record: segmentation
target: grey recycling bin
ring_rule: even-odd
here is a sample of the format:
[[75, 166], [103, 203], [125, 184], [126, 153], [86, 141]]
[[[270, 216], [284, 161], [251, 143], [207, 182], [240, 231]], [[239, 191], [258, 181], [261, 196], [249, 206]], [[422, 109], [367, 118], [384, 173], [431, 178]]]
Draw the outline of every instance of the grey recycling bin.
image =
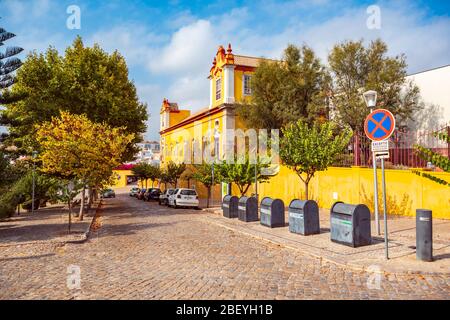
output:
[[320, 234], [319, 211], [318, 204], [312, 200], [298, 200], [296, 199], [291, 201], [288, 209], [289, 215], [289, 231], [293, 233], [304, 235]]
[[265, 226], [272, 228], [279, 227], [285, 227], [285, 212], [284, 214], [285, 207], [283, 201], [279, 199], [273, 199], [269, 197], [266, 197], [262, 199], [260, 206], [260, 223]]
[[249, 197], [243, 196], [239, 199], [238, 204], [238, 219], [241, 221], [245, 222], [249, 222], [258, 221], [258, 203], [256, 197]]
[[433, 261], [432, 244], [432, 211], [424, 209], [417, 209], [416, 212], [416, 257], [418, 260], [430, 262]]
[[238, 216], [238, 203], [239, 199], [235, 196], [230, 195], [226, 195], [223, 199], [222, 203], [223, 215], [224, 217], [231, 218], [237, 218]]
[[347, 204], [340, 202], [336, 202], [332, 207], [330, 211], [331, 218], [330, 216], [331, 241], [353, 247], [358, 247], [371, 244], [371, 226], [370, 211], [367, 206], [362, 204], [354, 205]]

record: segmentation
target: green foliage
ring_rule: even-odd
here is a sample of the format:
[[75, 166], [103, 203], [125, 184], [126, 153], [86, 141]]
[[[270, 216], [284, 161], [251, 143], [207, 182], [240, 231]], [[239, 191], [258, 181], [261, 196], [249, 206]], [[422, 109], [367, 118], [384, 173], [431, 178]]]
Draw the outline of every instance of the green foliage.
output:
[[161, 184], [164, 184], [167, 189], [167, 183], [171, 182], [170, 181], [170, 178], [168, 174], [166, 169], [162, 169], [161, 171], [160, 169], [160, 179], [159, 177]]
[[446, 186], [450, 186], [450, 182], [448, 182], [444, 180], [427, 173], [418, 171], [419, 170], [412, 170], [413, 173], [417, 175], [428, 179], [442, 185]]
[[155, 181], [160, 178], [161, 172], [159, 167], [150, 164], [147, 168], [147, 176], [152, 182], [152, 188], [153, 186]]
[[203, 163], [199, 165], [194, 165], [194, 171], [191, 176], [193, 179], [201, 183], [207, 188], [208, 192], [207, 201], [207, 205], [205, 206], [209, 207], [211, 195], [211, 188], [215, 185], [220, 181], [220, 177], [216, 177], [216, 173], [214, 173], [214, 179], [213, 176], [212, 171], [213, 169], [212, 164], [210, 164], [203, 162], [205, 163]]
[[152, 181], [152, 187], [156, 180], [160, 178], [161, 174], [161, 170], [158, 167], [151, 164], [145, 163], [140, 163], [136, 165], [132, 168], [132, 170], [133, 174], [138, 177], [141, 181], [141, 183], [149, 179]]
[[13, 215], [17, 206], [18, 201], [15, 197], [15, 195], [10, 192], [1, 195], [0, 198], [0, 219], [3, 219], [9, 217]]
[[347, 146], [352, 135], [352, 131], [348, 128], [340, 130], [334, 122], [316, 123], [310, 126], [304, 121], [300, 120], [283, 129], [283, 137], [281, 140], [280, 157], [285, 165], [294, 170], [305, 184], [306, 199], [308, 199], [308, 184], [316, 172], [325, 170], [332, 165], [336, 158]]
[[415, 148], [419, 156], [420, 157], [426, 161], [430, 162], [432, 163], [446, 172], [450, 172], [450, 159], [427, 148], [423, 147], [419, 145], [416, 145]]
[[[58, 116], [62, 110], [75, 114], [86, 114], [89, 120], [98, 123], [105, 123], [112, 127], [123, 127], [126, 134], [134, 134], [133, 143], [129, 144], [122, 156], [121, 162], [131, 160], [136, 152], [135, 143], [140, 141], [146, 128], [145, 123], [147, 119], [146, 105], [139, 102], [134, 84], [128, 78], [128, 71], [125, 60], [117, 51], [109, 55], [97, 45], [90, 48], [84, 46], [82, 40], [78, 37], [66, 51], [64, 56], [60, 56], [56, 49], [50, 48], [44, 53], [31, 53], [27, 58], [22, 67], [17, 73], [17, 83], [12, 87], [12, 92], [24, 96], [22, 100], [14, 103], [8, 104], [2, 115], [2, 122], [9, 127], [10, 134], [5, 141], [10, 145], [16, 145], [21, 153], [26, 153], [29, 147], [39, 151], [39, 146], [35, 141], [36, 126]], [[99, 136], [99, 141], [106, 138]]]
[[183, 173], [186, 169], [186, 164], [183, 163], [177, 164], [171, 160], [167, 165], [166, 171], [166, 175], [167, 181], [173, 185], [176, 189], [178, 181]]
[[[425, 161], [430, 162], [441, 169], [446, 172], [450, 172], [450, 158], [437, 153], [429, 149], [419, 145], [415, 145], [415, 149], [420, 158], [424, 159]], [[412, 171], [416, 174], [423, 177], [445, 186], [450, 186], [450, 183], [446, 181], [431, 175], [427, 173], [416, 171]], [[433, 135], [446, 143], [450, 143], [450, 137], [448, 133], [444, 132], [439, 132]]]
[[255, 181], [255, 170], [256, 172], [256, 180], [260, 183], [264, 183], [269, 181], [270, 177], [262, 174], [262, 170], [269, 167], [269, 162], [265, 159], [257, 159], [257, 162], [253, 164], [250, 162], [250, 158], [248, 154], [242, 158], [238, 159], [234, 164], [225, 162], [215, 165], [215, 173], [216, 179], [226, 183], [232, 183], [236, 184], [240, 191], [241, 195], [245, 195], [249, 188]]
[[[33, 175], [33, 171], [29, 170], [26, 174], [13, 184], [11, 186], [8, 191], [4, 193], [2, 197], [0, 197], [0, 218], [3, 218], [7, 216], [11, 216], [14, 212], [15, 208], [20, 204], [24, 204], [25, 209], [25, 204], [29, 204], [31, 209]], [[35, 199], [37, 204], [41, 201], [56, 200], [58, 199], [58, 191], [60, 187], [60, 182], [58, 179], [44, 175], [38, 172], [35, 172]], [[35, 209], [40, 207], [36, 204]]]
[[378, 92], [377, 107], [390, 110], [396, 117], [398, 127], [404, 126], [407, 120], [411, 119], [419, 107], [419, 89], [411, 82], [406, 82], [407, 68], [405, 56], [387, 57], [388, 47], [382, 40], [372, 41], [369, 46], [365, 47], [362, 40], [357, 42], [349, 41], [335, 45], [330, 54], [328, 59], [334, 82], [332, 93], [332, 102], [337, 111], [337, 117], [342, 123], [350, 126], [354, 131], [363, 132], [364, 119], [368, 115], [368, 110], [361, 93], [370, 90], [374, 90]]
[[[3, 90], [13, 85], [15, 82], [14, 72], [19, 68], [20, 68], [22, 64], [21, 60], [15, 56], [24, 50], [22, 48], [13, 46], [14, 47], [7, 47], [5, 51], [0, 53], [0, 104], [4, 104], [15, 100], [10, 94], [9, 91], [5, 91]], [[5, 41], [15, 37], [15, 34], [11, 33], [0, 27], [0, 46], [3, 46]]]
[[194, 170], [195, 170], [192, 175], [192, 178], [197, 181], [201, 183], [206, 187], [209, 188], [212, 186], [217, 184], [220, 180], [219, 176], [218, 178], [219, 172], [215, 175], [214, 180], [213, 182], [212, 169], [212, 165], [204, 162], [200, 165], [194, 165]]
[[273, 61], [262, 61], [251, 80], [252, 92], [252, 98], [250, 103], [243, 102], [237, 108], [239, 116], [249, 128], [279, 129], [290, 123], [299, 119], [305, 119], [311, 121], [317, 117], [327, 115], [326, 93], [330, 83], [330, 77], [311, 48], [304, 46], [299, 48], [289, 44], [285, 51], [283, 61], [279, 62]]

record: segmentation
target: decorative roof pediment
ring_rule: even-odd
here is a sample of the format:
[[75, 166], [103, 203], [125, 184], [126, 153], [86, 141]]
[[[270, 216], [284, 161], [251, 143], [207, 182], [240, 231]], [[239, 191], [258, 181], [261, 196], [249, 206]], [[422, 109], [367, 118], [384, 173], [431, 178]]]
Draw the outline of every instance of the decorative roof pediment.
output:
[[219, 46], [219, 47], [215, 57], [214, 56], [213, 64], [210, 70], [210, 77], [214, 77], [217, 73], [222, 71], [224, 65], [234, 65], [234, 56], [232, 52], [231, 44], [228, 44], [228, 48], [226, 51], [222, 45]]
[[164, 98], [161, 109], [161, 113], [167, 111], [174, 112], [178, 112], [179, 110], [178, 104], [176, 103], [170, 103], [168, 99]]

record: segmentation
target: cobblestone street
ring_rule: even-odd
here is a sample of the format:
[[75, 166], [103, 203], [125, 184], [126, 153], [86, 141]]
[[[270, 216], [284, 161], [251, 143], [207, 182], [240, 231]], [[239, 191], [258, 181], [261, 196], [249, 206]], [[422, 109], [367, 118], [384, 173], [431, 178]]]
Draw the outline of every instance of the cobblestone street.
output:
[[[7, 299], [433, 299], [450, 299], [450, 279], [443, 276], [400, 275], [380, 275], [380, 286], [376, 289], [377, 275], [345, 269], [298, 252], [246, 236], [207, 222], [203, 211], [168, 208], [134, 199], [125, 194], [118, 194], [117, 198], [105, 200], [104, 209], [100, 218], [101, 227], [91, 234], [89, 241], [81, 244], [70, 244], [62, 245], [49, 242], [30, 244], [10, 243], [0, 247], [0, 299]], [[67, 269], [74, 265], [79, 266], [81, 273], [80, 289], [69, 289], [67, 283], [71, 276]], [[367, 285], [369, 276], [372, 281]]]

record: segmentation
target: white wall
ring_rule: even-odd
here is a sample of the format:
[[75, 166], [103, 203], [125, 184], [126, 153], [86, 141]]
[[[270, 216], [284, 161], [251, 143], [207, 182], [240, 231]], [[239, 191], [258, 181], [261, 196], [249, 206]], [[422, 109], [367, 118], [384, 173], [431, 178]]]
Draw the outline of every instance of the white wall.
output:
[[413, 80], [420, 89], [421, 97], [426, 104], [432, 104], [440, 106], [442, 109], [442, 123], [450, 123], [450, 65], [445, 67], [444, 67], [408, 76], [407, 80]]

